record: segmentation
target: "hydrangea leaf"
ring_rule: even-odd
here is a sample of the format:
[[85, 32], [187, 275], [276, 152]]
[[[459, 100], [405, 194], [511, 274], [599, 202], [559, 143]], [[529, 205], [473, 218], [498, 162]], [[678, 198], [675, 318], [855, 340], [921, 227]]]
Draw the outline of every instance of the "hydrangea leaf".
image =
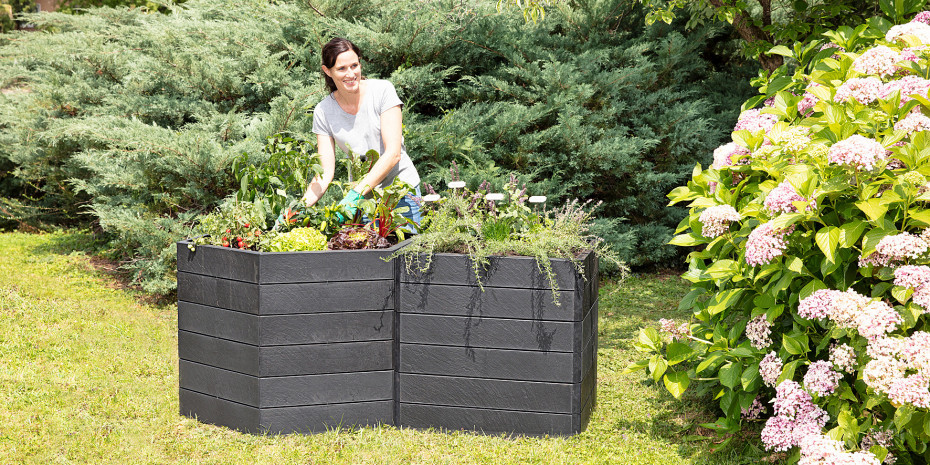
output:
[[690, 379], [687, 372], [681, 371], [679, 372], [673, 372], [666, 374], [663, 380], [666, 388], [676, 399], [679, 399], [687, 389], [690, 383]]
[[659, 382], [662, 378], [666, 371], [668, 367], [666, 360], [662, 357], [658, 355], [654, 355], [650, 360], [649, 365], [649, 369], [655, 382]]
[[911, 220], [914, 221], [923, 226], [930, 226], [930, 209], [925, 209], [923, 210], [913, 211], [909, 211], [908, 215]]
[[686, 360], [696, 353], [689, 345], [679, 342], [673, 342], [668, 345], [666, 349], [666, 358], [669, 365], [674, 365]]
[[889, 207], [882, 205], [882, 198], [869, 198], [871, 199], [856, 202], [855, 205], [868, 217], [870, 221], [877, 222], [883, 218]]
[[740, 377], [742, 373], [742, 364], [738, 362], [730, 362], [721, 367], [718, 373], [718, 375], [722, 385], [729, 388], [733, 389], [740, 384]]
[[820, 229], [815, 235], [815, 240], [819, 248], [824, 254], [826, 259], [832, 262], [835, 262], [835, 258], [836, 250], [840, 240], [841, 232], [840, 228], [833, 226], [827, 226]]
[[748, 365], [743, 371], [740, 378], [742, 386], [745, 391], [752, 392], [757, 390], [761, 386], [762, 380], [759, 370], [759, 363], [754, 363]]
[[866, 223], [860, 220], [855, 220], [853, 221], [847, 222], [840, 226], [839, 246], [845, 248], [850, 248], [856, 243], [865, 231], [866, 227]]

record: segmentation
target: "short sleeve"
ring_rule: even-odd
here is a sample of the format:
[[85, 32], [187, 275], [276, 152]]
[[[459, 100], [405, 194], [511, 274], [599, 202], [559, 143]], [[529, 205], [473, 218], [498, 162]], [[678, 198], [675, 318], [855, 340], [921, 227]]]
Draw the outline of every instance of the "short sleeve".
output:
[[329, 125], [326, 120], [325, 113], [323, 109], [323, 102], [320, 102], [315, 108], [313, 112], [312, 131], [313, 133], [321, 135], [333, 135], [329, 129]]
[[394, 85], [390, 82], [385, 80], [381, 98], [381, 102], [378, 111], [379, 114], [383, 113], [389, 109], [403, 104], [403, 103], [398, 96]]

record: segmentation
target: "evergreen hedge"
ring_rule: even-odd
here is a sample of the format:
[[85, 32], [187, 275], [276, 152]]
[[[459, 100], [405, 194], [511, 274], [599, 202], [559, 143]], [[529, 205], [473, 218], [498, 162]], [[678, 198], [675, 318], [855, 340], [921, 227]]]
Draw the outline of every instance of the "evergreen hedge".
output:
[[626, 0], [594, 0], [552, 10], [540, 24], [526, 24], [520, 15], [498, 15], [492, 2], [315, 2], [312, 8], [285, 2], [193, 0], [160, 15], [122, 7], [91, 9], [82, 15], [42, 14], [28, 17], [42, 32], [0, 35], [0, 214], [8, 220], [68, 224], [96, 223], [105, 231], [113, 253], [124, 260], [148, 292], [165, 294], [174, 289], [173, 241], [186, 235], [192, 222], [236, 189], [230, 162], [245, 151], [258, 163], [266, 137], [281, 131], [310, 139], [310, 110], [324, 94], [317, 51], [333, 34], [351, 38], [365, 51], [366, 75], [392, 79], [405, 103], [405, 144], [426, 182], [442, 185], [453, 160], [472, 184], [486, 178], [502, 186], [509, 171], [519, 172], [533, 194], [547, 194], [554, 202], [575, 197], [604, 201], [599, 230], [632, 265], [663, 265], [674, 261], [675, 249], [666, 245], [686, 209], [665, 209], [665, 193], [685, 180], [695, 162], [708, 163], [750, 89], [737, 65], [732, 40], [711, 26], [687, 34], [680, 25], [643, 26], [643, 15]]

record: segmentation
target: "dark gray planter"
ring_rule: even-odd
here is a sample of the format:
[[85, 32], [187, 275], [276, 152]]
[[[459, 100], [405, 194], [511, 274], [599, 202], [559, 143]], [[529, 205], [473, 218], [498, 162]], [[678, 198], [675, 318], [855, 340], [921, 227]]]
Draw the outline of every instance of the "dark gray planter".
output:
[[572, 435], [584, 430], [596, 401], [597, 303], [598, 280], [596, 256], [590, 252], [583, 260], [585, 281], [568, 260], [551, 260], [557, 275], [560, 306], [554, 304], [548, 279], [537, 269], [536, 259], [525, 257], [492, 257], [490, 266], [482, 275], [483, 290], [478, 286], [467, 255], [435, 254], [429, 272], [423, 273], [400, 267], [400, 285], [398, 360], [398, 425], [422, 428], [430, 427], [538, 435]]
[[191, 253], [185, 241], [178, 244], [178, 306], [181, 414], [204, 421], [252, 433], [316, 432], [330, 428], [394, 423], [394, 394], [395, 264], [383, 260], [399, 248], [379, 250], [265, 253], [202, 245]]

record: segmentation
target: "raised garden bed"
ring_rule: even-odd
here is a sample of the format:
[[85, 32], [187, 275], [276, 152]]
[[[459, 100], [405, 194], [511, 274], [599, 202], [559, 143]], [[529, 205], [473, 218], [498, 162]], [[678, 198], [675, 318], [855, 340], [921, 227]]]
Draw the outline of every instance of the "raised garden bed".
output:
[[186, 241], [178, 244], [178, 302], [181, 414], [203, 421], [253, 433], [317, 432], [328, 428], [394, 423], [394, 319], [396, 274], [393, 262], [384, 261], [400, 246], [378, 250], [265, 253], [204, 245], [191, 252]]
[[596, 401], [596, 378], [598, 265], [596, 256], [590, 252], [584, 259], [584, 279], [569, 261], [553, 259], [551, 263], [557, 276], [560, 306], [555, 305], [548, 279], [537, 268], [535, 259], [527, 257], [492, 257], [490, 266], [481, 276], [483, 288], [479, 287], [467, 255], [435, 254], [428, 272], [422, 273], [401, 267], [400, 275], [398, 392], [398, 421], [400, 425], [421, 428], [431, 427], [538, 435], [569, 435], [581, 432], [585, 428]]
[[530, 257], [493, 257], [479, 287], [467, 255], [436, 254], [427, 273], [406, 270], [401, 259], [383, 260], [403, 245], [381, 250], [266, 253], [201, 245], [192, 253], [183, 241], [178, 246], [180, 405], [182, 415], [251, 433], [317, 432], [331, 428], [382, 424], [538, 435], [571, 435], [583, 431], [596, 402], [597, 296], [597, 259], [592, 252], [583, 258], [586, 281], [568, 260], [551, 260], [557, 276], [559, 306], [555, 304], [549, 282]]

